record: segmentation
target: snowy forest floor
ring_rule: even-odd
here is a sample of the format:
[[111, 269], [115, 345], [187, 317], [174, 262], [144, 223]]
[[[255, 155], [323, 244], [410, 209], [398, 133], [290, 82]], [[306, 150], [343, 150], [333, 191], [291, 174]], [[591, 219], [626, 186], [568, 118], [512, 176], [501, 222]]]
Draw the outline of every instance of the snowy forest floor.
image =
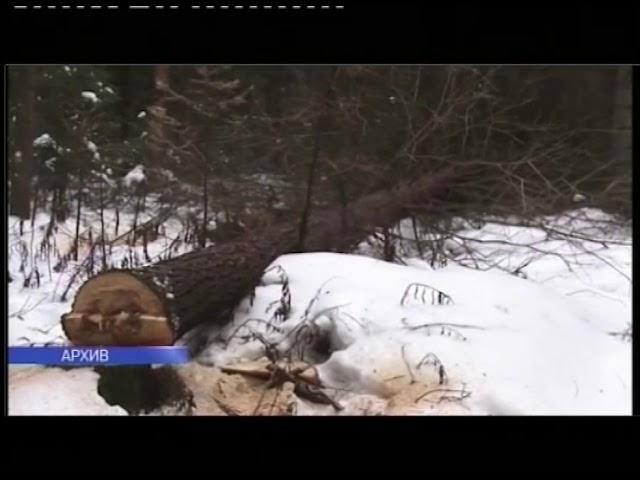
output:
[[[276, 260], [257, 288], [253, 303], [248, 298], [237, 307], [232, 323], [222, 327], [203, 326], [187, 335], [184, 342], [197, 336], [205, 345], [195, 362], [183, 368], [198, 387], [195, 391], [195, 414], [227, 414], [212, 392], [227, 389], [227, 401], [238, 414], [274, 413], [306, 415], [553, 414], [631, 414], [631, 228], [609, 228], [601, 233], [592, 227], [608, 220], [607, 214], [591, 209], [579, 209], [544, 221], [551, 230], [581, 232], [598, 241], [576, 241], [548, 235], [549, 231], [496, 219], [474, 226], [462, 223], [456, 232], [458, 243], [447, 239], [448, 264], [434, 267], [418, 257], [409, 240], [398, 240], [399, 263], [382, 262], [367, 241], [354, 254], [314, 253], [284, 255]], [[90, 255], [88, 242], [82, 242], [78, 262], [69, 257], [75, 230], [74, 218], [56, 225], [51, 235], [46, 235], [50, 217], [42, 213], [24, 224], [21, 236], [17, 218], [9, 218], [9, 345], [65, 344], [59, 316], [69, 310], [75, 291], [87, 276], [87, 262], [94, 261], [96, 270], [102, 263], [100, 246]], [[10, 367], [9, 414], [127, 414], [122, 407], [109, 405], [98, 393], [98, 374], [91, 369], [65, 370], [30, 366]], [[304, 348], [301, 357], [314, 366], [326, 392], [345, 409], [338, 412], [330, 405], [319, 405], [300, 398], [285, 389], [278, 399], [263, 399], [264, 384], [241, 376], [221, 374], [219, 367], [261, 360], [265, 340], [287, 350]], [[178, 238], [184, 227], [177, 216], [164, 221], [161, 235], [146, 246], [151, 261], [185, 252], [191, 248]], [[117, 241], [107, 247], [107, 266], [121, 267], [145, 261], [143, 246]], [[100, 227], [98, 214], [87, 214], [81, 230], [86, 240], [90, 228], [95, 243]], [[115, 238], [115, 212], [105, 211], [104, 225], [111, 238]], [[286, 290], [290, 293], [290, 308], [285, 318], [275, 314]], [[395, 230], [399, 238], [411, 238], [411, 222], [402, 222]], [[132, 225], [132, 214], [120, 213], [119, 225]], [[273, 405], [269, 413], [255, 408], [257, 401]], [[474, 261], [461, 245], [474, 245]], [[144, 214], [152, 218], [152, 207]]]

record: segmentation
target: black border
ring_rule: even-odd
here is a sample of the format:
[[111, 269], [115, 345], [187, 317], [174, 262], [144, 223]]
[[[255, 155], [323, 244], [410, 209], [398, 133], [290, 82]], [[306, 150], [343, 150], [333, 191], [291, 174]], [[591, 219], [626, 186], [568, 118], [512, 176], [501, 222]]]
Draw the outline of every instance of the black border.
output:
[[304, 417], [216, 418], [194, 417], [132, 417], [48, 419], [10, 417], [8, 424], [13, 427], [7, 443], [10, 450], [9, 460], [25, 469], [42, 466], [56, 472], [88, 475], [102, 469], [117, 468], [122, 472], [131, 468], [126, 463], [129, 459], [135, 464], [142, 461], [145, 468], [201, 468], [213, 475], [230, 467], [239, 472], [254, 470], [296, 476], [328, 471], [338, 474], [347, 467], [368, 470], [418, 471], [426, 477], [433, 471], [443, 469], [451, 473], [511, 468], [521, 472], [567, 468], [573, 471], [602, 467], [609, 471], [632, 469], [636, 446], [632, 441], [632, 430], [640, 422], [639, 418], [563, 417], [543, 420], [535, 417]]
[[[474, 2], [447, 2], [443, 5], [398, 3], [344, 4], [346, 9], [321, 11], [213, 11], [188, 9], [151, 11], [16, 11], [4, 3], [2, 36], [6, 63], [301, 63], [394, 63], [625, 64], [637, 63], [636, 5], [582, 3], [576, 6], [541, 2], [522, 7]], [[297, 474], [292, 465], [301, 464], [310, 472], [324, 468], [340, 472], [336, 465], [345, 459], [359, 468], [416, 468], [427, 473], [440, 467], [452, 472], [507, 465], [520, 471], [546, 467], [561, 459], [575, 470], [601, 463], [611, 471], [629, 464], [634, 459], [630, 437], [638, 418], [594, 417], [454, 417], [306, 418], [286, 419], [260, 418], [88, 418], [8, 418], [10, 455], [22, 469], [38, 465], [49, 470], [67, 471], [59, 455], [86, 450], [87, 465], [96, 469], [96, 445], [102, 441], [130, 444], [160, 461], [165, 454], [185, 458], [176, 462], [180, 469], [192, 459], [214, 472], [228, 460], [237, 457], [241, 469], [275, 470]], [[634, 98], [639, 98], [639, 70], [634, 67]], [[634, 395], [634, 412], [639, 413], [638, 395]], [[634, 123], [634, 145], [638, 145], [638, 132]], [[49, 453], [52, 464], [39, 455]], [[634, 391], [638, 372], [634, 367]], [[77, 453], [74, 462], [83, 460]], [[634, 269], [638, 262], [634, 251]]]
[[517, 63], [612, 64], [637, 62], [637, 30], [635, 24], [640, 8], [628, 2], [539, 2], [518, 6], [500, 2], [384, 3], [343, 3], [344, 9], [319, 9], [193, 10], [186, 4], [175, 10], [131, 10], [121, 3], [118, 10], [34, 9], [15, 10], [13, 4], [33, 5], [33, 1], [4, 4], [4, 43], [7, 63], [367, 63]]
[[[639, 123], [640, 115], [640, 66], [634, 65], [632, 69], [632, 142], [632, 214], [634, 219], [633, 230], [633, 237], [638, 238], [638, 225], [635, 219], [635, 214], [637, 210], [633, 205], [638, 203], [639, 192], [634, 186], [638, 184], [637, 179], [640, 170], [636, 164], [638, 148], [640, 144], [640, 127]], [[640, 368], [637, 367], [640, 349], [640, 342], [636, 336], [632, 336], [632, 355], [633, 359], [632, 370], [632, 385], [633, 397], [632, 401], [633, 409], [633, 415], [640, 415], [640, 394], [638, 391], [640, 388]], [[632, 285], [632, 331], [636, 331], [637, 324], [636, 313], [637, 288], [635, 284]], [[640, 270], [640, 258], [638, 254], [638, 250], [634, 244], [632, 247], [632, 274]]]

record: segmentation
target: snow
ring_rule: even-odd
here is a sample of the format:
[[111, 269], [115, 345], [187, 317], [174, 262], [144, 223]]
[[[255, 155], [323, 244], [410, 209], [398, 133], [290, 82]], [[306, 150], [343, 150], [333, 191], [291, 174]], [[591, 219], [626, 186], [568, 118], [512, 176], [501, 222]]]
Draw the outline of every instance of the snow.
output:
[[93, 152], [93, 160], [96, 161], [100, 161], [101, 157], [100, 152], [99, 154], [97, 145], [93, 142], [89, 140], [85, 139], [85, 143], [88, 149], [92, 152]]
[[44, 162], [45, 166], [51, 171], [55, 171], [55, 166], [57, 159], [56, 157], [51, 157]]
[[101, 172], [93, 172], [95, 176], [99, 178], [104, 182], [108, 185], [108, 186], [113, 188], [116, 187], [116, 182], [115, 182], [108, 176], [108, 172], [105, 173]]
[[90, 91], [85, 91], [81, 92], [82, 99], [83, 98], [94, 103], [94, 104], [99, 102], [100, 100], [99, 98], [94, 92]]
[[33, 145], [35, 147], [40, 147], [42, 148], [52, 146], [50, 147], [55, 147], [56, 143], [53, 139], [48, 133], [44, 133], [38, 137], [34, 140]]
[[290, 187], [290, 183], [285, 180], [283, 176], [273, 174], [259, 173], [255, 173], [257, 174], [247, 175], [245, 178], [266, 187], [283, 188]]
[[[127, 415], [126, 411], [120, 407], [108, 405], [97, 391], [98, 374], [89, 369], [76, 369], [67, 371], [56, 368], [43, 368], [21, 367], [12, 369], [10, 374], [8, 407], [10, 415]], [[55, 395], [50, 394], [55, 390]]]
[[168, 180], [172, 182], [176, 182], [178, 180], [177, 179], [172, 171], [167, 169], [158, 169], [158, 172], [162, 175]]
[[[440, 382], [435, 368], [416, 367], [428, 353], [441, 361], [448, 379], [447, 388], [469, 396], [456, 403], [458, 414], [631, 414], [631, 343], [611, 334], [630, 328], [631, 316], [631, 245], [614, 245], [601, 254], [621, 272], [588, 255], [578, 254], [565, 246], [567, 258], [574, 254], [577, 267], [572, 273], [558, 257], [542, 258], [525, 268], [528, 280], [497, 270], [481, 271], [453, 264], [435, 271], [424, 260], [406, 258], [406, 267], [361, 256], [324, 253], [285, 255], [274, 262], [286, 271], [293, 299], [289, 319], [277, 325], [279, 331], [267, 331], [265, 324], [248, 319], [271, 320], [270, 306], [280, 298], [281, 286], [275, 275], [268, 274], [257, 291], [253, 308], [246, 301], [238, 309], [233, 324], [221, 331], [210, 331], [210, 339], [220, 334], [224, 338], [241, 328], [228, 347], [214, 341], [199, 360], [217, 366], [262, 356], [261, 342], [242, 339], [254, 331], [287, 350], [303, 324], [313, 325], [328, 338], [333, 353], [318, 366], [324, 384], [363, 395], [386, 396], [411, 391], [414, 396], [408, 407], [411, 414], [442, 413], [442, 403], [415, 400], [421, 394], [409, 380], [407, 362], [420, 385], [423, 381], [422, 393]], [[517, 239], [531, 242], [544, 234], [537, 229], [488, 224], [475, 234], [479, 237]], [[448, 294], [454, 301], [449, 305], [432, 305], [431, 289], [419, 287], [406, 290], [412, 284], [428, 285]], [[510, 250], [511, 261], [517, 264], [519, 251]], [[392, 389], [384, 380], [404, 376], [393, 383]], [[567, 218], [557, 217], [558, 224], [567, 223]], [[556, 248], [551, 239], [546, 247]]]
[[[296, 335], [305, 325], [327, 339], [331, 351], [309, 348], [306, 360], [316, 362], [320, 377], [346, 409], [341, 414], [468, 414], [491, 415], [518, 414], [631, 414], [631, 341], [622, 334], [631, 327], [631, 229], [604, 228], [612, 218], [597, 209], [580, 209], [540, 220], [556, 233], [519, 225], [512, 219], [495, 219], [475, 228], [460, 220], [458, 233], [481, 254], [479, 268], [466, 258], [457, 238], [446, 239], [453, 258], [446, 267], [435, 269], [415, 254], [407, 241], [399, 245], [404, 265], [385, 262], [364, 255], [377, 255], [364, 241], [356, 254], [313, 253], [284, 255], [272, 263], [282, 268], [269, 270], [257, 290], [253, 307], [247, 298], [237, 306], [234, 321], [223, 329], [204, 327], [198, 331], [212, 340], [197, 360], [205, 364], [220, 366], [246, 359], [255, 360], [265, 355], [261, 343], [244, 337], [256, 332], [283, 348], [294, 346]], [[60, 316], [69, 310], [73, 295], [87, 274], [77, 276], [64, 302], [60, 298], [82, 260], [89, 254], [86, 240], [82, 242], [79, 259], [56, 273], [53, 265], [72, 248], [75, 226], [73, 217], [60, 224], [50, 239], [51, 258], [33, 253], [43, 240], [50, 217], [38, 212], [32, 229], [27, 222], [20, 237], [17, 218], [9, 217], [9, 340], [10, 345], [66, 343], [60, 324]], [[123, 414], [96, 399], [96, 377], [93, 371], [34, 368], [47, 374], [46, 381], [10, 382], [10, 413]], [[183, 228], [177, 216], [164, 223], [165, 234], [147, 246], [153, 260], [164, 254]], [[273, 318], [282, 294], [283, 270], [287, 275], [292, 309], [282, 323]], [[95, 238], [100, 227], [98, 212], [87, 212], [82, 217], [81, 233], [85, 239], [91, 226]], [[299, 400], [298, 414], [335, 415], [334, 409]], [[116, 268], [130, 253], [125, 241], [114, 245], [110, 260]], [[107, 239], [114, 238], [115, 211], [104, 211]], [[561, 235], [586, 231], [600, 242], [571, 241]], [[144, 180], [143, 166], [138, 165], [123, 180], [128, 185]], [[37, 267], [41, 286], [28, 288], [23, 285], [27, 274]], [[132, 224], [134, 213], [123, 208], [120, 213], [121, 234]], [[138, 224], [158, 214], [151, 196], [148, 211], [142, 212]], [[411, 239], [410, 222], [400, 222], [396, 231]], [[450, 296], [452, 303], [439, 305], [436, 290]], [[219, 335], [225, 338], [238, 331], [226, 348], [214, 339]], [[278, 329], [267, 331], [264, 323], [248, 319], [263, 319]], [[174, 256], [188, 250], [179, 241]], [[529, 261], [521, 270], [523, 278], [510, 273]], [[444, 383], [440, 386], [440, 363], [444, 372]], [[133, 249], [142, 259], [141, 245]], [[11, 367], [11, 376], [21, 368]]]
[[115, 91], [110, 87], [108, 86], [104, 88], [105, 91], [110, 94], [115, 94]]
[[141, 183], [146, 181], [146, 176], [144, 172], [144, 165], [138, 165], [133, 169], [127, 173], [123, 180], [124, 185], [127, 187]]
[[[618, 309], [615, 316], [592, 310], [573, 298], [561, 295], [544, 286], [499, 272], [481, 272], [458, 266], [433, 271], [426, 265], [400, 266], [364, 257], [326, 253], [285, 255], [275, 262], [287, 272], [294, 301], [290, 319], [279, 325], [284, 331], [276, 341], [281, 340], [302, 323], [305, 309], [320, 287], [321, 293], [310, 314], [321, 330], [325, 330], [335, 351], [318, 369], [325, 383], [365, 394], [379, 394], [383, 378], [408, 374], [400, 353], [404, 344], [408, 363], [415, 366], [427, 353], [433, 353], [442, 361], [451, 382], [472, 392], [466, 404], [471, 413], [500, 414], [492, 405], [507, 405], [509, 413], [542, 414], [629, 414], [631, 410], [631, 347], [611, 337], [608, 332], [622, 330], [631, 319], [629, 310]], [[451, 295], [455, 303], [447, 306], [424, 304], [411, 295], [412, 303], [401, 306], [400, 302], [408, 285], [414, 283], [433, 285]], [[235, 347], [224, 349], [216, 345], [203, 354], [203, 360], [219, 365], [254, 356], [257, 344], [237, 342]], [[265, 318], [265, 307], [280, 296], [279, 285], [260, 286], [254, 308], [239, 315], [231, 328], [236, 328], [251, 318]], [[409, 328], [429, 324], [437, 326], [414, 329]]]
[[145, 111], [141, 111], [136, 117], [141, 119], [146, 117], [146, 113]]
[[[64, 343], [64, 337], [59, 321], [62, 314], [69, 311], [73, 296], [80, 283], [86, 279], [86, 274], [80, 267], [89, 254], [88, 237], [90, 228], [95, 239], [100, 233], [100, 212], [84, 209], [81, 217], [79, 262], [68, 259], [66, 266], [56, 271], [56, 264], [72, 250], [75, 233], [75, 215], [70, 216], [66, 221], [57, 223], [52, 235], [47, 239], [45, 235], [50, 222], [49, 214], [39, 211], [35, 216], [33, 230], [30, 222], [24, 222], [22, 237], [20, 233], [20, 219], [14, 216], [8, 218], [8, 239], [9, 273], [13, 281], [9, 283], [9, 345], [42, 344], [48, 342]], [[132, 227], [135, 215], [135, 201], [121, 207], [118, 215], [120, 228], [117, 236], [115, 230], [116, 212], [110, 208], [104, 210], [105, 240], [109, 242], [120, 237]], [[164, 236], [148, 244], [148, 252], [152, 259], [158, 259], [168, 254], [170, 245], [176, 240], [182, 230], [182, 218], [172, 217], [163, 224]], [[126, 238], [121, 238], [112, 245], [109, 260], [109, 267], [119, 268], [123, 260], [130, 257]], [[138, 213], [138, 225], [158, 217], [160, 207], [156, 204], [154, 195], [148, 195], [146, 210]], [[29, 273], [37, 268], [40, 278], [40, 288], [28, 288], [23, 285]], [[187, 247], [178, 240], [170, 253], [175, 256], [187, 252]], [[75, 279], [65, 301], [61, 301], [61, 296], [73, 278], [76, 270], [82, 271]], [[141, 246], [137, 245], [130, 254], [138, 256], [141, 261], [144, 257]], [[95, 258], [96, 264], [100, 262], [99, 252]], [[46, 245], [46, 249], [40, 251], [40, 245]], [[105, 182], [112, 182], [108, 177], [104, 177]]]
[[87, 140], [86, 141], [86, 145], [89, 150], [95, 153], [96, 151], [97, 153], [97, 147], [95, 143], [91, 141]]

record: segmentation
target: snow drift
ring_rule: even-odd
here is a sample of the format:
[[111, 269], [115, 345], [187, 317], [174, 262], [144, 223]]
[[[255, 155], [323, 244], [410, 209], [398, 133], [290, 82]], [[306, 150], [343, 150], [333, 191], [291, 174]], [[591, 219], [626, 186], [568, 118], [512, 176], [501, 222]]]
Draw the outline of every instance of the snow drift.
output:
[[[567, 239], [549, 238], [548, 231], [490, 221], [479, 227], [466, 226], [457, 232], [461, 238], [480, 240], [475, 246], [487, 263], [479, 266], [461, 260], [437, 269], [406, 251], [399, 266], [362, 255], [323, 253], [286, 255], [277, 259], [265, 275], [252, 303], [247, 297], [237, 308], [232, 323], [223, 328], [202, 327], [185, 337], [185, 342], [197, 335], [207, 341], [197, 361], [218, 367], [264, 356], [264, 339], [295, 355], [302, 344], [305, 359], [315, 364], [328, 392], [347, 408], [340, 414], [595, 414], [631, 414], [631, 240], [629, 232], [590, 232], [599, 242], [583, 242], [579, 246]], [[20, 237], [15, 217], [10, 219], [9, 344], [64, 342], [59, 324], [60, 314], [67, 310], [75, 288], [73, 277], [74, 262], [58, 271], [28, 245], [41, 245], [49, 219], [40, 214]], [[97, 394], [96, 375], [89, 370], [34, 369], [42, 373], [21, 378], [21, 369], [12, 369], [9, 394], [10, 414], [123, 414], [122, 408], [107, 406]], [[600, 212], [583, 209], [548, 220], [559, 231], [589, 228], [590, 222], [607, 218]], [[147, 245], [152, 258], [174, 248], [176, 255], [187, 247], [173, 242], [181, 228], [180, 220], [172, 219], [165, 223], [166, 235]], [[52, 240], [62, 252], [72, 244], [72, 224], [59, 224]], [[317, 406], [299, 399], [297, 414], [335, 414], [330, 406]], [[276, 314], [282, 298], [284, 278], [291, 296], [291, 309], [283, 318]], [[115, 244], [110, 252], [115, 266], [132, 253], [131, 248]], [[26, 270], [39, 269], [38, 285], [24, 283]], [[113, 211], [105, 213], [107, 228], [112, 229]], [[64, 302], [59, 298], [71, 281], [72, 286]], [[96, 222], [95, 217], [86, 218], [83, 230]], [[576, 225], [575, 218], [586, 219], [584, 225]], [[124, 224], [130, 220], [123, 212], [120, 221]], [[363, 245], [359, 252], [370, 254]]]
[[[544, 286], [499, 272], [481, 272], [458, 266], [451, 266], [435, 271], [423, 262], [413, 260], [411, 266], [396, 265], [365, 257], [325, 253], [285, 255], [275, 262], [288, 273], [292, 297], [291, 318], [279, 325], [280, 333], [270, 333], [264, 323], [247, 320], [263, 317], [280, 294], [278, 282], [259, 287], [254, 305], [240, 312], [226, 333], [239, 329], [259, 331], [277, 342], [286, 337], [304, 322], [312, 321], [329, 339], [329, 358], [318, 367], [323, 382], [335, 389], [380, 396], [391, 396], [423, 380], [423, 393], [429, 390], [446, 390], [451, 400], [459, 400], [469, 413], [486, 414], [631, 414], [631, 347], [607, 333], [624, 329], [628, 317], [590, 309], [574, 298], [563, 296]], [[233, 339], [229, 347], [215, 342], [202, 354], [201, 361], [219, 365], [261, 355], [261, 342]], [[425, 284], [447, 294], [453, 301], [447, 305], [431, 304], [431, 290]], [[430, 397], [416, 402], [412, 413], [428, 413]], [[440, 364], [446, 377], [440, 380]], [[437, 395], [435, 402], [440, 403], [442, 395]]]

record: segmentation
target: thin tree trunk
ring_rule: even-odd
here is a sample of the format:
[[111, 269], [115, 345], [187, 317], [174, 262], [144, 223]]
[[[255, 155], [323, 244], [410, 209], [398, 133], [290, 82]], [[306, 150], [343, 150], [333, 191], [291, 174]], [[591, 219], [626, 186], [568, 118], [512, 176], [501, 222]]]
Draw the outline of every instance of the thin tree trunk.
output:
[[35, 67], [30, 66], [24, 67], [23, 84], [15, 87], [21, 89], [21, 97], [22, 108], [20, 112], [19, 132], [17, 145], [20, 155], [16, 162], [16, 171], [11, 189], [12, 199], [11, 203], [12, 213], [23, 219], [30, 219], [32, 194], [31, 185], [35, 172], [35, 163], [33, 142], [35, 138], [36, 115], [35, 90]]
[[309, 169], [306, 187], [306, 194], [305, 201], [300, 221], [298, 242], [300, 251], [304, 249], [304, 245], [307, 232], [309, 215], [311, 210], [311, 206], [313, 193], [313, 184], [319, 156], [320, 146], [320, 126], [318, 125], [316, 130], [311, 161]]
[[137, 228], [138, 218], [141, 207], [142, 199], [139, 189], [138, 192], [134, 214], [132, 229], [132, 234], [129, 245], [131, 246], [135, 246], [137, 238]]
[[165, 65], [157, 65], [154, 70], [154, 85], [155, 89], [153, 102], [149, 109], [151, 113], [149, 117], [149, 131], [150, 135], [148, 137], [151, 141], [147, 143], [150, 158], [154, 159], [156, 165], [163, 165], [165, 151], [154, 146], [154, 143], [158, 141], [165, 141], [167, 138], [167, 133], [163, 123], [163, 119], [166, 115], [165, 88], [170, 86], [170, 73], [169, 66]]
[[631, 162], [631, 143], [632, 145], [631, 132], [632, 96], [631, 91], [632, 87], [630, 67], [619, 67], [615, 81], [614, 96], [614, 106], [612, 120], [612, 128], [614, 132], [612, 139], [612, 158], [619, 162], [622, 168], [621, 175], [626, 177], [629, 172], [628, 168]]
[[395, 248], [392, 241], [390, 229], [388, 228], [384, 228], [383, 235], [383, 259], [388, 262], [393, 262], [396, 257]]
[[149, 230], [150, 229], [146, 228], [143, 231], [143, 253], [145, 257], [145, 261], [147, 262], [151, 262], [151, 260], [150, 255], [149, 255], [147, 246], [148, 244], [148, 234]]
[[203, 176], [203, 213], [202, 230], [200, 238], [200, 247], [205, 249], [206, 245], [208, 228], [208, 175], [207, 170], [205, 165]]
[[56, 214], [57, 210], [57, 204], [58, 190], [53, 190], [53, 194], [51, 203], [50, 218], [45, 235], [45, 241], [52, 235], [57, 216]]
[[420, 258], [424, 258], [424, 255], [422, 247], [421, 240], [419, 236], [417, 221], [415, 217], [416, 216], [411, 216], [411, 219], [414, 236], [416, 244], [416, 247], [418, 251]]
[[34, 249], [35, 231], [36, 231], [35, 224], [35, 219], [37, 211], [38, 195], [38, 189], [34, 193], [32, 210], [31, 211], [31, 221], [30, 219], [31, 230], [29, 251], [30, 263], [30, 271], [28, 279], [29, 286], [31, 286], [31, 279], [34, 272], [37, 272], [36, 257], [36, 253]]
[[[78, 261], [79, 244], [80, 230], [81, 212], [82, 204], [82, 197], [83, 193], [82, 190], [82, 186], [80, 186], [77, 193], [77, 202], [76, 219], [76, 223], [74, 243], [74, 261]], [[80, 179], [80, 185], [82, 185], [82, 176]]]
[[120, 105], [121, 123], [120, 127], [121, 135], [121, 139], [124, 141], [128, 139], [130, 135], [130, 128], [129, 126], [132, 119], [131, 104], [132, 104], [131, 91], [131, 75], [133, 70], [131, 66], [121, 66], [117, 68], [118, 92], [121, 99]]
[[101, 236], [102, 263], [103, 271], [107, 270], [107, 260], [106, 249], [105, 234], [104, 211], [104, 201], [103, 182], [101, 179], [100, 184], [99, 192], [100, 212]]
[[348, 205], [347, 194], [344, 180], [341, 173], [336, 172], [335, 179], [335, 184], [338, 194], [339, 198], [339, 202], [341, 209], [341, 217], [340, 232], [346, 233], [348, 228], [348, 214], [347, 209]]
[[94, 258], [95, 251], [95, 247], [93, 237], [92, 229], [91, 227], [89, 228], [88, 237], [90, 252], [88, 275], [92, 276], [94, 275], [95, 265], [95, 256]]

